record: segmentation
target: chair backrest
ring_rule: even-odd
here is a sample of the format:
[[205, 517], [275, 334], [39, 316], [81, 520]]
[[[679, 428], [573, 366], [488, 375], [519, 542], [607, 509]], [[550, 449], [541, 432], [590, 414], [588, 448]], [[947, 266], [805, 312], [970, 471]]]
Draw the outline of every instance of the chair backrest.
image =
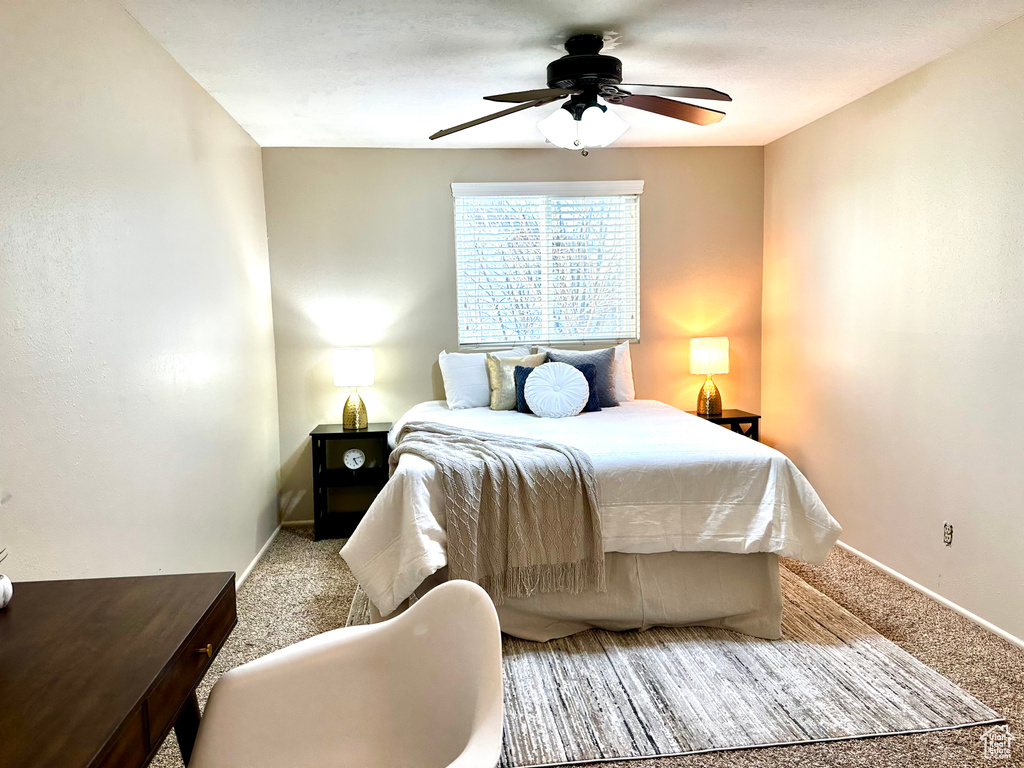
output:
[[343, 768], [494, 768], [500, 755], [503, 719], [500, 630], [496, 612], [487, 594], [476, 585], [459, 581], [441, 584], [399, 617], [377, 624], [333, 630], [298, 643], [225, 673], [211, 690], [190, 768], [219, 768], [244, 765], [248, 768], [321, 768], [328, 765]]
[[[418, 713], [404, 721], [402, 739], [408, 746], [423, 745], [423, 766], [445, 766], [461, 758], [459, 765], [493, 766], [500, 752], [502, 721], [501, 641], [498, 619], [492, 601], [483, 589], [469, 581], [444, 582], [433, 589], [400, 616], [376, 626], [381, 630], [380, 638], [388, 647], [388, 654], [403, 673], [387, 677], [387, 695], [393, 710]], [[466, 761], [478, 753], [485, 762]]]

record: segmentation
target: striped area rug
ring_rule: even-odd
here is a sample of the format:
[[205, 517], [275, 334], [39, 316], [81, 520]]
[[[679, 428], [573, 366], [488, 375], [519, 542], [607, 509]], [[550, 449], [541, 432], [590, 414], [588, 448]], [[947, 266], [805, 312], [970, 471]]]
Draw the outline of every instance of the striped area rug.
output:
[[[504, 637], [505, 734], [501, 768], [531, 768], [837, 740], [948, 729], [1005, 721], [994, 711], [904, 651], [783, 567], [781, 573], [784, 598], [783, 640], [768, 641], [710, 628], [667, 628], [619, 633], [592, 630], [544, 644]], [[348, 624], [363, 624], [368, 620], [367, 600], [360, 588], [354, 598]]]

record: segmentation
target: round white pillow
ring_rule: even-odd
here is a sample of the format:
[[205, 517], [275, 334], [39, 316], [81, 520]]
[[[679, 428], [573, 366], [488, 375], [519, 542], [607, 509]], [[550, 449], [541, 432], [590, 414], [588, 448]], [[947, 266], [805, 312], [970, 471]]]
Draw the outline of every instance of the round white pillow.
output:
[[580, 413], [590, 398], [589, 386], [583, 373], [574, 367], [564, 363], [549, 362], [536, 368], [527, 378], [524, 387], [524, 397], [531, 410], [538, 416], [550, 418], [558, 418], [574, 416]]
[[5, 575], [0, 574], [0, 609], [6, 607], [11, 600], [13, 593], [13, 588], [12, 583], [9, 578]]

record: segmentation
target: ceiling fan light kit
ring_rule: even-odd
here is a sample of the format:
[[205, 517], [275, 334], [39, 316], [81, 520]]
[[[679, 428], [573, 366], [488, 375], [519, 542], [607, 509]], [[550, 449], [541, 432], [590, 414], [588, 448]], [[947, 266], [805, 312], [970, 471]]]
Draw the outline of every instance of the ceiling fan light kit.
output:
[[606, 147], [621, 137], [631, 125], [602, 105], [596, 104], [586, 108], [578, 119], [568, 110], [563, 107], [555, 110], [551, 115], [538, 123], [538, 128], [546, 140], [555, 146], [566, 149], [581, 150], [594, 147]]
[[581, 34], [570, 37], [565, 43], [566, 55], [550, 63], [547, 68], [548, 88], [486, 96], [487, 100], [517, 104], [512, 107], [438, 132], [429, 137], [433, 140], [520, 111], [568, 98], [562, 106], [537, 125], [542, 135], [555, 146], [587, 153], [587, 148], [608, 146], [622, 136], [630, 125], [601, 102], [635, 108], [702, 126], [722, 121], [724, 112], [675, 100], [666, 96], [724, 101], [732, 101], [726, 93], [709, 88], [622, 83], [622, 65], [620, 59], [599, 53], [605, 42], [599, 34]]

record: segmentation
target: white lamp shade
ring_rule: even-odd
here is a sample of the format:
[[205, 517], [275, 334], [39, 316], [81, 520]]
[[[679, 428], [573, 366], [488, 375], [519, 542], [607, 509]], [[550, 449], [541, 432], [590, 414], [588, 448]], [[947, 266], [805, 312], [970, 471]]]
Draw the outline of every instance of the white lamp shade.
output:
[[711, 337], [709, 338], [692, 338], [690, 344], [690, 374], [723, 374], [729, 372], [729, 345], [727, 337]]
[[367, 347], [359, 347], [357, 348], [334, 348], [333, 353], [333, 369], [335, 386], [344, 387], [359, 387], [372, 385], [374, 381], [374, 369], [372, 353], [372, 349]]
[[580, 149], [588, 147], [605, 147], [617, 140], [629, 128], [629, 124], [614, 113], [599, 106], [589, 106], [583, 113], [579, 121], [575, 120], [568, 110], [560, 107], [538, 124], [538, 128], [547, 141], [559, 147], [569, 149]]

